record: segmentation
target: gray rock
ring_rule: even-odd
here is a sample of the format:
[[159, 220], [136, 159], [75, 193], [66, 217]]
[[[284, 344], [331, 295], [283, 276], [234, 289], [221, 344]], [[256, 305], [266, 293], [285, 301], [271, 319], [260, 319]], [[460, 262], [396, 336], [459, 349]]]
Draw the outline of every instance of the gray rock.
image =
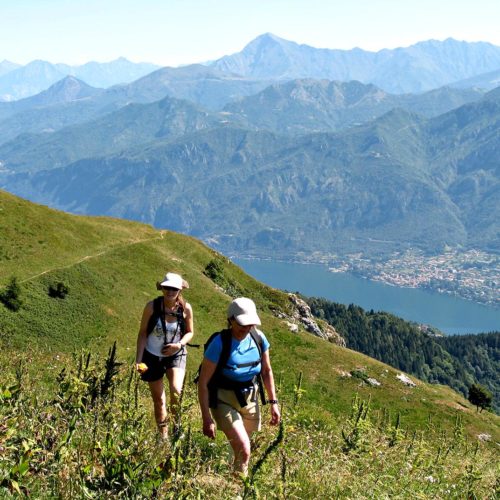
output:
[[345, 347], [346, 345], [345, 339], [330, 325], [325, 323], [320, 327], [311, 312], [311, 310], [308, 304], [293, 293], [289, 293], [288, 296], [294, 307], [292, 315], [292, 319], [302, 324], [306, 330], [316, 336], [340, 346]]

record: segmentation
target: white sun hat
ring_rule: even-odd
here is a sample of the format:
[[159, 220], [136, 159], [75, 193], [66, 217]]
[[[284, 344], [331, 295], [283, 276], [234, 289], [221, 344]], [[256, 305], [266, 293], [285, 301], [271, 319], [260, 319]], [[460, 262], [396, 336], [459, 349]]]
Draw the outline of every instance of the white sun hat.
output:
[[164, 279], [160, 282], [160, 286], [166, 286], [178, 289], [178, 290], [182, 290], [184, 288], [188, 288], [188, 285], [186, 281], [179, 275], [175, 273], [170, 273], [170, 272], [165, 275]]

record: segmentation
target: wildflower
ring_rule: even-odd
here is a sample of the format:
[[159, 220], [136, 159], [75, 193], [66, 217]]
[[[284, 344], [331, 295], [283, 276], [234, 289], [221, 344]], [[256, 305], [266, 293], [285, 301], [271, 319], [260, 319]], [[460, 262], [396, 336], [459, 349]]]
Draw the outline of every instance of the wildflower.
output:
[[484, 433], [477, 435], [477, 438], [481, 441], [490, 441], [491, 439], [491, 435], [489, 434]]
[[431, 475], [424, 477], [424, 480], [429, 482], [432, 483], [436, 482], [437, 480]]

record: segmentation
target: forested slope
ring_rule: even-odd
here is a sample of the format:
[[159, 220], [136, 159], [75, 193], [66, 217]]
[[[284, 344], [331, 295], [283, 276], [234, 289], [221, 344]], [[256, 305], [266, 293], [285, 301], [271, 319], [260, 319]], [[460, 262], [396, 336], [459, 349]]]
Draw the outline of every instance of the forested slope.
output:
[[402, 370], [430, 383], [446, 384], [467, 396], [469, 387], [474, 383], [478, 383], [488, 388], [494, 394], [494, 406], [497, 412], [500, 408], [500, 332], [477, 335], [451, 336], [446, 337], [438, 336], [430, 329], [421, 327], [385, 312], [366, 311], [360, 307], [352, 304], [347, 306], [320, 298], [308, 298], [308, 302], [314, 315], [327, 321], [345, 338], [348, 347]]

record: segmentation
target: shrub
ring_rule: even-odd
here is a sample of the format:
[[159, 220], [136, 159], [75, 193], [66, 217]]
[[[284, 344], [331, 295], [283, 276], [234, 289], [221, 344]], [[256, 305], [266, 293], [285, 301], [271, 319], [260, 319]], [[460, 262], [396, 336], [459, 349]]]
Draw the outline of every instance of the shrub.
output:
[[64, 299], [67, 295], [69, 293], [69, 289], [63, 282], [59, 282], [54, 286], [55, 285], [50, 285], [48, 289], [48, 295], [52, 298], [57, 298]]
[[22, 305], [22, 301], [20, 297], [21, 290], [16, 277], [12, 277], [9, 283], [4, 291], [0, 293], [0, 300], [4, 305], [4, 306], [13, 311], [18, 311]]
[[208, 277], [226, 293], [233, 298], [239, 296], [244, 295], [244, 291], [234, 280], [227, 276], [223, 260], [218, 257], [210, 261], [205, 268], [204, 274]]

